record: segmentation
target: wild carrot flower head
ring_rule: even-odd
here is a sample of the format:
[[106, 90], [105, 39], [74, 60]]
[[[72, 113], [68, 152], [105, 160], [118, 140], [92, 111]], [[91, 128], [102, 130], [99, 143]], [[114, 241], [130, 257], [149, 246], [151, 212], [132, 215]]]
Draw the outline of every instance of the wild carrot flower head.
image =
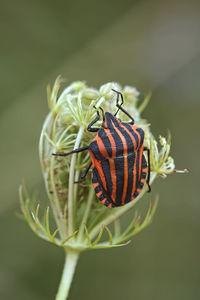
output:
[[[85, 82], [79, 81], [73, 82], [60, 93], [60, 86], [63, 80], [58, 76], [52, 89], [48, 86], [47, 90], [49, 113], [44, 121], [39, 144], [39, 154], [49, 205], [44, 212], [40, 212], [40, 206], [37, 201], [31, 197], [25, 186], [20, 187], [21, 208], [25, 217], [33, 231], [42, 238], [66, 249], [74, 249], [80, 252], [87, 249], [107, 248], [120, 246], [126, 244], [132, 236], [144, 229], [151, 221], [156, 208], [157, 200], [149, 209], [145, 218], [141, 221], [140, 216], [134, 215], [131, 224], [122, 232], [120, 228], [119, 217], [133, 207], [142, 197], [148, 189], [145, 185], [136, 199], [121, 207], [111, 209], [104, 207], [96, 197], [91, 181], [91, 174], [87, 176], [86, 180], [77, 185], [73, 182], [78, 181], [81, 174], [91, 161], [88, 151], [64, 157], [53, 156], [52, 153], [65, 153], [81, 147], [88, 146], [96, 134], [87, 131], [88, 124], [95, 118], [96, 112], [100, 106], [106, 111], [113, 113], [116, 111], [116, 94], [112, 89], [122, 92], [125, 100], [124, 107], [135, 120], [135, 125], [143, 128], [145, 135], [144, 143], [150, 150], [151, 172], [151, 185], [158, 175], [164, 177], [175, 172], [175, 164], [170, 155], [171, 138], [159, 137], [159, 144], [155, 139], [146, 120], [142, 119], [141, 114], [150, 99], [149, 93], [144, 100], [139, 100], [139, 93], [135, 87], [127, 86], [123, 87], [117, 83], [113, 82], [106, 83], [98, 89], [88, 87]], [[119, 112], [118, 117], [123, 121], [129, 121], [124, 113]], [[109, 229], [108, 225], [114, 222], [114, 233]], [[103, 231], [107, 231], [107, 239], [102, 239]], [[102, 120], [95, 126], [101, 126]], [[50, 217], [51, 210], [54, 221]]]

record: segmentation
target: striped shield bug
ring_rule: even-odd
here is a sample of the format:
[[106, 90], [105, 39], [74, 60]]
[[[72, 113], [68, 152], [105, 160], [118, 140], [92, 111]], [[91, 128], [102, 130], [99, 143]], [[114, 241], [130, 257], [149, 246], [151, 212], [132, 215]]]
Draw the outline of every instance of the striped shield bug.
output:
[[[91, 157], [91, 162], [85, 171], [81, 175], [79, 182], [83, 181], [92, 166], [92, 183], [96, 194], [101, 203], [108, 207], [114, 207], [121, 206], [133, 200], [138, 196], [142, 189], [145, 182], [146, 181], [149, 193], [151, 189], [149, 184], [150, 178], [150, 150], [144, 146], [144, 132], [142, 128], [134, 126], [134, 120], [126, 110], [122, 106], [124, 101], [122, 93], [119, 92], [113, 89], [117, 94], [116, 106], [117, 110], [114, 115], [108, 112], [104, 112], [102, 108], [100, 108], [103, 116], [103, 120], [101, 128], [93, 127], [93, 125], [101, 118], [98, 109], [96, 118], [89, 124], [87, 130], [91, 132], [97, 132], [97, 134], [90, 144], [91, 145], [77, 149], [76, 149], [68, 153], [55, 153], [52, 155], [61, 156], [66, 156], [74, 153], [78, 153], [87, 150]], [[130, 122], [121, 122], [117, 115], [120, 110], [127, 116], [130, 118]], [[144, 151], [147, 151], [148, 166], [144, 155]], [[121, 97], [121, 104], [119, 102]]]

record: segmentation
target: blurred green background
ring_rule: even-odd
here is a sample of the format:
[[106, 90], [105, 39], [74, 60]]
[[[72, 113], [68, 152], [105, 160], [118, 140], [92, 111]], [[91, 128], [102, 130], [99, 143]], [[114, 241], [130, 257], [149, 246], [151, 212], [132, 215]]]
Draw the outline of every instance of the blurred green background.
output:
[[0, 232], [1, 239], [0, 250], [0, 299], [19, 299], [40, 300], [53, 299], [60, 279], [64, 257], [62, 250], [37, 238], [30, 230], [26, 224], [14, 215], [19, 211], [18, 188], [23, 176], [32, 190], [38, 190], [41, 199], [45, 197], [38, 156], [38, 141], [42, 124], [47, 112], [46, 95], [46, 85], [53, 82], [59, 73], [70, 82], [74, 80], [86, 80], [89, 85], [96, 87], [109, 81], [114, 81], [135, 86], [140, 90], [142, 98], [150, 89], [153, 94], [151, 101], [143, 116], [151, 122], [154, 135], [165, 134], [169, 128], [172, 135], [172, 153], [178, 169], [190, 168], [190, 174], [169, 176], [166, 180], [158, 179], [152, 188], [152, 192], [143, 201], [144, 206], [159, 193], [160, 197], [159, 206], [152, 225], [134, 239], [129, 246], [117, 249], [88, 252], [81, 255], [69, 299], [101, 299], [178, 300], [199, 299], [200, 295], [200, 248], [199, 233], [200, 229], [199, 176], [199, 157], [200, 141], [199, 137], [200, 89], [199, 79], [200, 61], [200, 2], [192, 0], [145, 1], [123, 0], [80, 1], [24, 0], [13, 1], [1, 0], [0, 21], [1, 44], [0, 51], [0, 85], [1, 91], [0, 108], [1, 153], [0, 157], [1, 171]]

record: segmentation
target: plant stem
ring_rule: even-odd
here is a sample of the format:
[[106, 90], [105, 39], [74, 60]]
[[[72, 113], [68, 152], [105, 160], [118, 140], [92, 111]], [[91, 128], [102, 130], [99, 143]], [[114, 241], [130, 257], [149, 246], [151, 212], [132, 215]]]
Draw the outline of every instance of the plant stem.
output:
[[[73, 208], [74, 189], [74, 178], [75, 168], [76, 158], [76, 154], [73, 154], [72, 156], [70, 168], [69, 175], [69, 182], [68, 201], [68, 235], [72, 235], [73, 231], [73, 213], [74, 215]], [[79, 147], [83, 132], [84, 131], [82, 127], [80, 127], [76, 140], [76, 141], [74, 145], [74, 149], [76, 149]]]
[[71, 285], [75, 270], [76, 266], [79, 256], [79, 252], [76, 252], [71, 250], [66, 252], [65, 262], [62, 276], [58, 290], [55, 300], [66, 300], [69, 294], [70, 287]]

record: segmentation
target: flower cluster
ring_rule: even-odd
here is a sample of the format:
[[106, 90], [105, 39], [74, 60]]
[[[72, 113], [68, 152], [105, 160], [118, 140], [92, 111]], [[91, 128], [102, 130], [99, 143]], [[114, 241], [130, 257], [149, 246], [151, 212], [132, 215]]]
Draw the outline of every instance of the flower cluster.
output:
[[[126, 244], [132, 236], [138, 233], [150, 223], [156, 208], [157, 200], [149, 209], [145, 218], [141, 221], [140, 216], [134, 215], [132, 222], [123, 232], [120, 228], [119, 217], [129, 210], [144, 195], [147, 190], [145, 186], [137, 198], [124, 206], [110, 209], [103, 206], [96, 198], [91, 182], [91, 176], [87, 176], [86, 180], [79, 184], [75, 184], [83, 170], [88, 166], [90, 159], [87, 151], [79, 154], [65, 157], [53, 156], [52, 153], [70, 152], [75, 149], [89, 145], [95, 134], [87, 131], [87, 126], [94, 119], [97, 110], [100, 106], [113, 114], [116, 109], [116, 95], [112, 89], [122, 92], [125, 100], [124, 107], [134, 118], [136, 125], [143, 128], [145, 132], [145, 145], [150, 149], [151, 173], [151, 184], [158, 175], [165, 176], [176, 171], [173, 159], [169, 156], [170, 148], [170, 138], [159, 137], [160, 148], [151, 132], [149, 124], [140, 117], [150, 98], [150, 93], [140, 104], [139, 93], [136, 88], [128, 86], [122, 87], [117, 83], [111, 82], [103, 85], [98, 89], [88, 87], [85, 82], [75, 81], [60, 93], [62, 78], [58, 77], [51, 91], [49, 85], [47, 89], [49, 112], [43, 126], [40, 139], [39, 148], [40, 160], [50, 206], [42, 214], [39, 204], [29, 194], [25, 186], [20, 187], [20, 195], [21, 207], [25, 218], [34, 232], [42, 238], [66, 249], [72, 249], [80, 252], [87, 249], [91, 249], [115, 247]], [[119, 111], [119, 118], [127, 122], [127, 117]], [[114, 233], [107, 227], [114, 221]], [[103, 231], [107, 232], [108, 239], [102, 239]], [[50, 209], [55, 222], [50, 222]], [[100, 120], [97, 126], [101, 126]]]

